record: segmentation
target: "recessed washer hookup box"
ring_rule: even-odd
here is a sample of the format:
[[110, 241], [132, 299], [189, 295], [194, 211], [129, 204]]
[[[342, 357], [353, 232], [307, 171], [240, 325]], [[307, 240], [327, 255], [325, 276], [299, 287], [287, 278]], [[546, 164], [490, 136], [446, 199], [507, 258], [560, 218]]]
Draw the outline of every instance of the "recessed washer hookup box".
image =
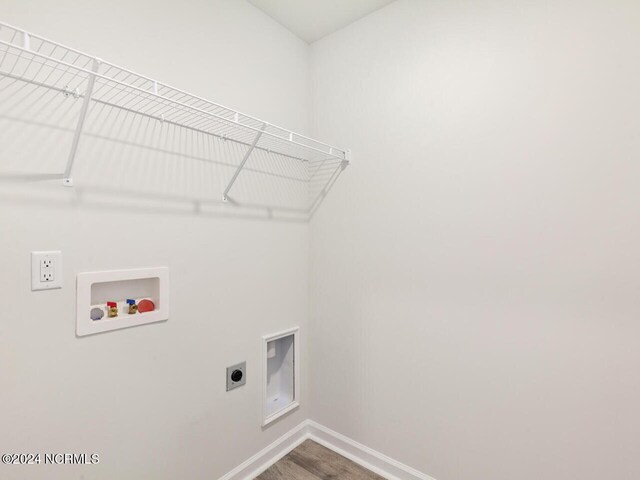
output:
[[165, 267], [150, 268], [79, 273], [77, 276], [76, 331], [77, 336], [83, 336], [142, 325], [169, 320], [169, 269]]

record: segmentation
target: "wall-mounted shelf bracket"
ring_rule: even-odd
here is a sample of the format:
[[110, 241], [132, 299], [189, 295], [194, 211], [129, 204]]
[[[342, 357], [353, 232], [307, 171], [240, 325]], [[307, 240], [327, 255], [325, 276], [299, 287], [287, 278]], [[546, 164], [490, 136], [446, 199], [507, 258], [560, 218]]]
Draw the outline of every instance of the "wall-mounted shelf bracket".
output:
[[223, 196], [223, 201], [226, 202], [228, 201], [228, 194], [230, 190], [234, 184], [245, 165], [248, 159], [255, 148], [262, 135], [266, 128], [268, 124], [265, 122], [260, 130], [257, 134], [249, 148], [245, 154], [241, 162], [238, 166], [234, 174], [229, 183], [224, 191]]
[[92, 70], [93, 74], [90, 74], [88, 80], [87, 89], [84, 96], [82, 105], [73, 139], [71, 148], [63, 176], [63, 185], [69, 187], [73, 186], [73, 180], [71, 175], [80, 139], [83, 129], [88, 109], [92, 96], [96, 78], [95, 73], [97, 73], [101, 62], [98, 58], [94, 58], [92, 65]]

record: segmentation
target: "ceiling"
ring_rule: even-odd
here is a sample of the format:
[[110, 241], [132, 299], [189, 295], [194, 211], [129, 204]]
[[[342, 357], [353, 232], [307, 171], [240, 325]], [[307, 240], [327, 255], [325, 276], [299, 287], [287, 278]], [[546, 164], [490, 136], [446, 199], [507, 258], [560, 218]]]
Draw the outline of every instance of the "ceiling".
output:
[[306, 42], [311, 43], [325, 36], [338, 30], [394, 1], [395, 0], [247, 0], [252, 4], [262, 10], [274, 19]]

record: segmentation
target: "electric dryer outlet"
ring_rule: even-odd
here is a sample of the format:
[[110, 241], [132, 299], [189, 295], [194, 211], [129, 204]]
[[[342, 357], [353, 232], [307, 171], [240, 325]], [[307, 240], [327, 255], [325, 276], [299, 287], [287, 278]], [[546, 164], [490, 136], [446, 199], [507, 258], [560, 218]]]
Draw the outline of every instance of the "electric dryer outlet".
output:
[[243, 362], [226, 368], [226, 377], [227, 381], [226, 383], [227, 391], [229, 391], [239, 387], [246, 384], [246, 362]]

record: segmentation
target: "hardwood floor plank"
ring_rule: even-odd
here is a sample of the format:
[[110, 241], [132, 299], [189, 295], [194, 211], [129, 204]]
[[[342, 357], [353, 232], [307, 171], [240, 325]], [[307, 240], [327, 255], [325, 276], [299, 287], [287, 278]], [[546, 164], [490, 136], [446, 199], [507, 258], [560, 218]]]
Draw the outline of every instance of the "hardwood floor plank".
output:
[[290, 454], [292, 454], [291, 460], [296, 461], [296, 458], [305, 461], [304, 468], [310, 471], [323, 480], [384, 480], [382, 477], [351, 461], [339, 454], [315, 442], [308, 440]]
[[257, 480], [384, 480], [384, 478], [372, 472], [342, 456], [310, 440], [307, 440], [258, 477]]
[[256, 478], [256, 480], [286, 480], [318, 480], [317, 477], [290, 460], [285, 457], [272, 466]]

